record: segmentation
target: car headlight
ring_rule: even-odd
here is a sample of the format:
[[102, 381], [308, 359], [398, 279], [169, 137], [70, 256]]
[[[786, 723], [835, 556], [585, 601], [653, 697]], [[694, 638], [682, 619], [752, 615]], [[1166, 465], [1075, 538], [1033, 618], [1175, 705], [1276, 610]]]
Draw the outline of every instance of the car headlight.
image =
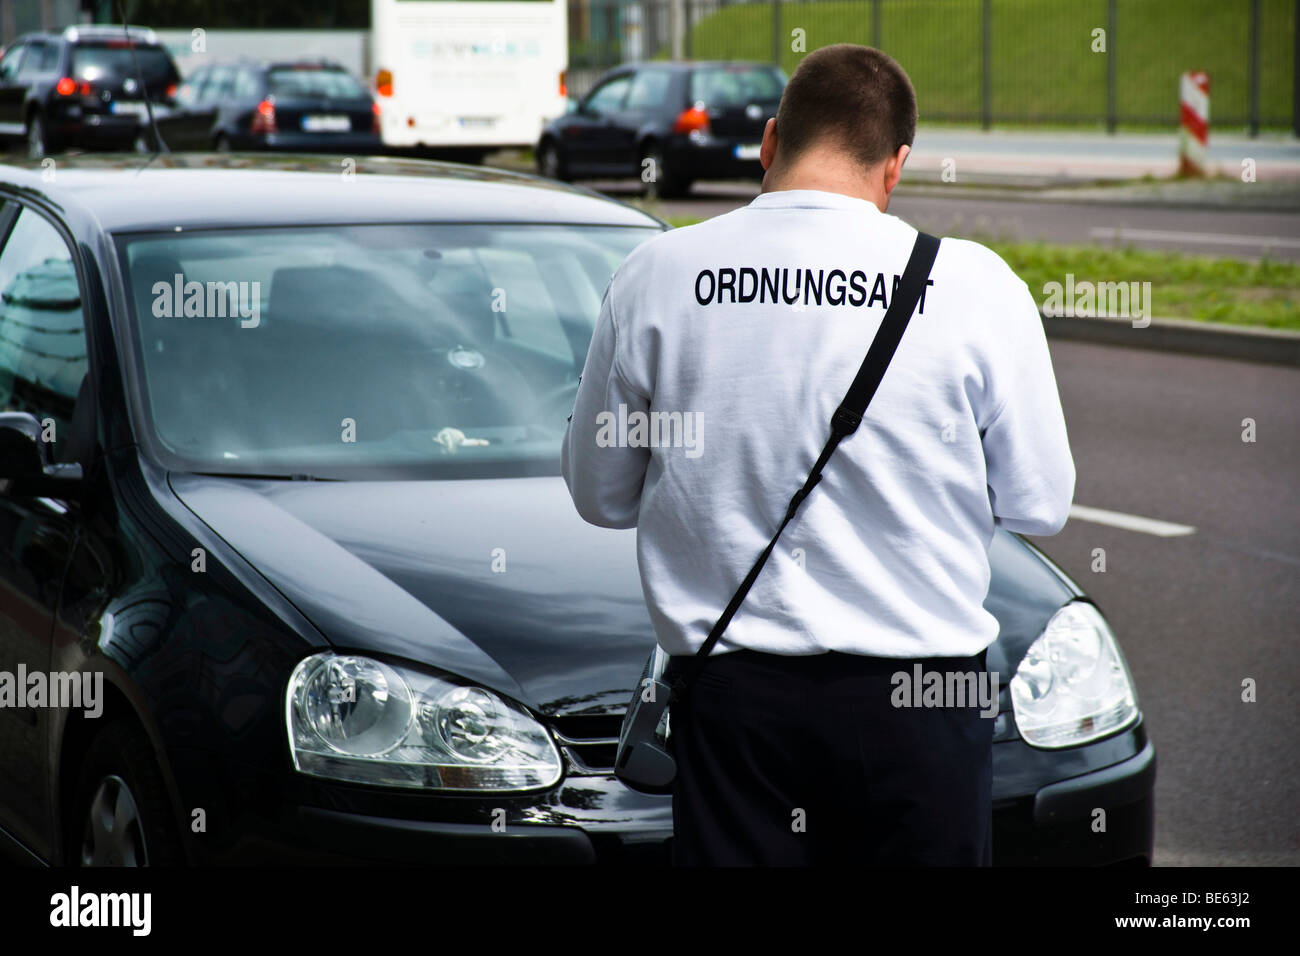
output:
[[1135, 690], [1120, 648], [1102, 614], [1089, 602], [1074, 602], [1059, 609], [1029, 649], [1010, 684], [1011, 698], [1017, 726], [1023, 739], [1032, 746], [1051, 749], [1081, 745], [1120, 730], [1137, 718], [1138, 710]]
[[294, 669], [286, 694], [286, 720], [295, 769], [310, 775], [374, 785], [457, 791], [510, 791], [550, 787], [561, 778], [560, 754], [545, 728], [521, 708], [480, 687], [457, 684], [431, 674], [361, 656], [325, 652], [306, 658]]

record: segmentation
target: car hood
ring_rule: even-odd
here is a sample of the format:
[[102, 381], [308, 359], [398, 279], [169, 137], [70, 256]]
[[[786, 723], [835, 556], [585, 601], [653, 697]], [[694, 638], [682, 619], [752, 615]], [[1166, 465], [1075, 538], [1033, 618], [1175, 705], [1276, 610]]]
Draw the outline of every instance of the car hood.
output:
[[[655, 639], [640, 585], [634, 533], [589, 526], [576, 514], [563, 481], [559, 477], [397, 482], [272, 481], [173, 473], [170, 485], [183, 502], [289, 599], [336, 647], [403, 658], [470, 679], [550, 715], [621, 713]], [[1053, 565], [1017, 537], [999, 531], [991, 548], [992, 582], [986, 604], [1003, 628], [989, 655], [989, 667], [1007, 678], [1052, 613], [1078, 592]]]

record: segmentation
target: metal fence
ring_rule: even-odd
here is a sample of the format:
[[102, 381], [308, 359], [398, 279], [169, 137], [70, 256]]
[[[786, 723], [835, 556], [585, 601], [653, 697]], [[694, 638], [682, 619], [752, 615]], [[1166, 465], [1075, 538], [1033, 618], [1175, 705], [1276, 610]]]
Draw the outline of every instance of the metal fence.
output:
[[993, 124], [1053, 124], [1167, 128], [1178, 125], [1178, 76], [1186, 70], [1207, 70], [1211, 77], [1211, 119], [1214, 127], [1293, 128], [1300, 135], [1297, 23], [1300, 19], [1300, 0], [799, 0], [569, 0], [570, 86], [576, 95], [586, 92], [603, 70], [625, 61], [670, 58], [675, 50], [686, 59], [741, 59], [777, 63], [790, 73], [806, 52], [836, 42], [862, 43], [884, 49], [900, 61], [914, 82], [923, 121]]

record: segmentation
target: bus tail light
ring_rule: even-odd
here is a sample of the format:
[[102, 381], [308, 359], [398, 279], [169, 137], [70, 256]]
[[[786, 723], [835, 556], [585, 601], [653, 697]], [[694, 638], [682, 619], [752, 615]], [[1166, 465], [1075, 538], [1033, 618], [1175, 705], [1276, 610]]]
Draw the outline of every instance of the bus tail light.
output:
[[381, 69], [377, 72], [376, 81], [376, 90], [379, 95], [385, 97], [391, 97], [393, 94], [393, 76], [391, 71], [386, 69]]
[[560, 98], [567, 98], [567, 94], [566, 71], [560, 71], [559, 76], [558, 89]]

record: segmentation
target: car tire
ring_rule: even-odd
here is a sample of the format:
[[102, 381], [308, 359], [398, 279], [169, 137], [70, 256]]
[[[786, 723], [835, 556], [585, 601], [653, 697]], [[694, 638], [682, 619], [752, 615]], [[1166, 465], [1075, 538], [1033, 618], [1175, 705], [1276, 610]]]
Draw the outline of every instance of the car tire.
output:
[[217, 135], [214, 140], [214, 151], [222, 153], [228, 153], [233, 151], [228, 137], [223, 133]]
[[[666, 160], [662, 147], [656, 142], [649, 142], [642, 147], [638, 167], [638, 173], [642, 179], [644, 196], [648, 199], [663, 199], [678, 198], [688, 194], [693, 181], [680, 175]], [[649, 169], [646, 161], [653, 161], [654, 176], [648, 181], [645, 177]]]
[[42, 116], [40, 112], [33, 112], [28, 118], [25, 132], [27, 145], [28, 159], [41, 159], [57, 151], [55, 146], [50, 137]]
[[67, 817], [65, 861], [70, 866], [164, 866], [184, 863], [183, 852], [174, 824], [163, 778], [158, 768], [148, 738], [133, 720], [119, 720], [106, 727], [94, 738], [84, 758]]
[[541, 144], [537, 157], [537, 164], [539, 175], [552, 179], [568, 182], [570, 178], [567, 167], [558, 145], [554, 140], [548, 139]]

